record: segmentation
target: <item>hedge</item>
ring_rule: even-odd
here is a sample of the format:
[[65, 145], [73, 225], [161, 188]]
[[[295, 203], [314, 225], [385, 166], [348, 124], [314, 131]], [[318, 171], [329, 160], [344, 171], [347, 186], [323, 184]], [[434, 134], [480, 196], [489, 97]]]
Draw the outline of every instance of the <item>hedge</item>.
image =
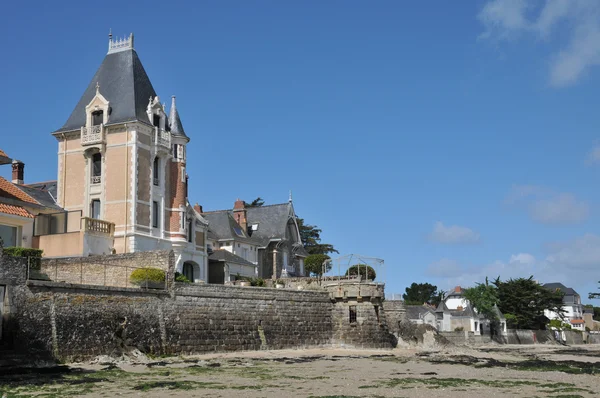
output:
[[41, 258], [44, 250], [38, 249], [29, 248], [21, 247], [6, 247], [2, 250], [4, 254], [15, 257], [30, 257]]

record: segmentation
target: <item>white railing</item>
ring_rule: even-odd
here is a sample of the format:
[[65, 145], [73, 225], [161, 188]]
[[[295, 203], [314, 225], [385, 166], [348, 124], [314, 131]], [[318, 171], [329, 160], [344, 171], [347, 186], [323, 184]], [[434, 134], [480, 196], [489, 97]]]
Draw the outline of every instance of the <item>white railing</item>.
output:
[[155, 133], [154, 131], [153, 141], [157, 146], [161, 146], [167, 149], [171, 149], [171, 137], [170, 133], [158, 127], [155, 127]]
[[89, 145], [102, 143], [104, 139], [104, 135], [103, 124], [93, 126], [83, 126], [81, 129], [81, 145]]

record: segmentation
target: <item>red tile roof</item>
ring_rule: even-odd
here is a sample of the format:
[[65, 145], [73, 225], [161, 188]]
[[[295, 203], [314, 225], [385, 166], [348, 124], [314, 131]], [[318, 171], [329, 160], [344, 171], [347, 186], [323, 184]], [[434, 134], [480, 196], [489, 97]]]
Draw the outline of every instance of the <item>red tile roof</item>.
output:
[[39, 205], [39, 202], [26, 193], [21, 190], [18, 186], [0, 176], [0, 197], [2, 197], [20, 200], [21, 201]]
[[20, 206], [11, 205], [2, 203], [0, 203], [0, 213], [19, 216], [29, 218], [34, 218], [34, 216], [28, 211], [24, 208]]
[[572, 319], [570, 320], [571, 324], [582, 324], [586, 322], [582, 319]]

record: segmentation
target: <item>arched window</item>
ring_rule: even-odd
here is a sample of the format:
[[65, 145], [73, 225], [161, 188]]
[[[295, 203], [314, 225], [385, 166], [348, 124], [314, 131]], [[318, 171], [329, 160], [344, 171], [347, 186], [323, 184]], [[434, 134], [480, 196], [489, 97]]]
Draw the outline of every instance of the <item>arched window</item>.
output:
[[193, 264], [187, 262], [183, 264], [183, 274], [186, 278], [192, 282], [196, 281], [195, 280], [194, 277], [194, 268]]
[[153, 184], [156, 186], [160, 185], [159, 184], [159, 158], [157, 157], [154, 158], [153, 167]]
[[99, 153], [95, 153], [92, 157], [92, 165], [91, 172], [92, 172], [91, 179], [91, 183], [93, 184], [97, 184], [101, 182], [101, 171], [102, 155]]

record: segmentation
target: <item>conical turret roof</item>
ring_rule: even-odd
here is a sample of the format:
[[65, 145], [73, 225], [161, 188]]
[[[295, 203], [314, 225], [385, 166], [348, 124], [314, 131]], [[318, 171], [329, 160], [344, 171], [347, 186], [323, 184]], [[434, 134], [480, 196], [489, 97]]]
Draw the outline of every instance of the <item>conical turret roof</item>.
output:
[[172, 136], [177, 136], [184, 137], [189, 139], [185, 133], [176, 106], [175, 96], [172, 96], [172, 102], [170, 110], [169, 121]]
[[99, 91], [109, 103], [110, 108], [108, 118], [108, 124], [138, 121], [152, 125], [146, 112], [149, 98], [157, 96], [155, 91], [136, 52], [132, 47], [121, 50], [109, 52], [106, 56], [65, 124], [57, 131], [69, 131], [78, 129], [86, 124], [86, 117], [85, 108], [92, 100], [96, 93], [96, 86], [99, 85]]

